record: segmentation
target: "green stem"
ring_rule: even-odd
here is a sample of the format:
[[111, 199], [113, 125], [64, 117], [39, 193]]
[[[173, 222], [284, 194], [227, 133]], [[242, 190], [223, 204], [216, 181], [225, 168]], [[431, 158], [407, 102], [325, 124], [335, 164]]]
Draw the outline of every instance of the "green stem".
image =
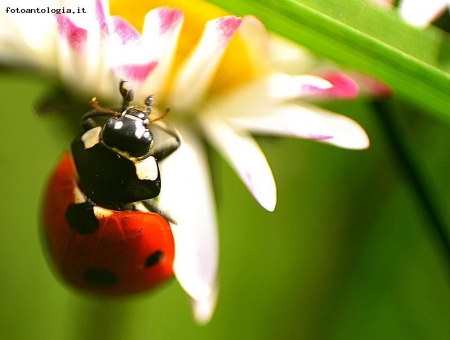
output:
[[84, 298], [81, 300], [71, 301], [72, 305], [75, 309], [74, 318], [74, 327], [72, 335], [74, 340], [82, 339], [103, 340], [108, 340], [125, 339], [129, 325], [130, 320], [127, 316], [129, 311], [127, 309], [127, 303], [120, 300], [112, 299]]
[[440, 247], [443, 252], [450, 268], [450, 239], [446, 225], [446, 220], [440, 208], [440, 203], [437, 197], [437, 192], [434, 187], [425, 166], [421, 166], [423, 163], [409, 145], [409, 144], [387, 101], [385, 100], [376, 100], [372, 103], [377, 113], [393, 152], [409, 181], [411, 186], [420, 202], [427, 217], [430, 223], [431, 229]]

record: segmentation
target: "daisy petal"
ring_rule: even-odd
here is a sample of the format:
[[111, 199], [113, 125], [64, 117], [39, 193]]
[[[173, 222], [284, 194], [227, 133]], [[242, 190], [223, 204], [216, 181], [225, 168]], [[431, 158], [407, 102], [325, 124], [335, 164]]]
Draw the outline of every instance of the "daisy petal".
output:
[[151, 74], [158, 64], [158, 61], [152, 61], [145, 64], [138, 64], [122, 65], [118, 67], [113, 68], [113, 72], [118, 79], [125, 79], [132, 84], [141, 83]]
[[208, 106], [204, 110], [205, 115], [217, 117], [228, 117], [257, 116], [264, 112], [268, 109], [285, 101], [323, 92], [332, 87], [330, 82], [320, 77], [308, 75], [290, 75], [282, 73], [273, 73], [273, 74], [258, 81], [245, 85], [222, 97], [218, 97], [212, 100]]
[[59, 41], [58, 52], [59, 62], [62, 67], [59, 67], [61, 78], [65, 81], [73, 83], [76, 83], [78, 78], [84, 78], [85, 73], [84, 69], [86, 65], [87, 43], [88, 31], [85, 29], [76, 25], [67, 15], [62, 14], [60, 15], [56, 15], [56, 19], [60, 38]]
[[143, 35], [152, 35], [156, 33], [159, 37], [177, 28], [182, 23], [183, 19], [183, 14], [180, 10], [176, 9], [171, 9], [167, 7], [163, 7], [150, 11], [146, 16], [144, 22], [144, 26]]
[[108, 35], [109, 33], [109, 29], [107, 20], [107, 16], [109, 12], [109, 1], [101, 0], [95, 0], [95, 17], [100, 29], [100, 32], [104, 35]]
[[[123, 19], [119, 17], [113, 17], [110, 26], [110, 37], [116, 44], [115, 50], [120, 51], [126, 49], [128, 53], [111, 53], [116, 56], [114, 64], [119, 66], [113, 68], [115, 76], [119, 79], [125, 79], [129, 82], [131, 87], [139, 89], [137, 93], [137, 100], [142, 100], [150, 93], [156, 94], [158, 88], [162, 88], [174, 55], [174, 50], [182, 22], [182, 13], [177, 10], [171, 10], [165, 7], [153, 10], [147, 13], [145, 21], [144, 32], [145, 38], [138, 33], [133, 26]], [[153, 71], [158, 70], [158, 75], [152, 76]]]
[[247, 129], [252, 132], [256, 133], [274, 135], [283, 135], [318, 140], [341, 147], [351, 149], [366, 149], [369, 145], [369, 140], [364, 130], [354, 121], [344, 116], [332, 113], [320, 108], [309, 106], [290, 104], [285, 104], [269, 108], [258, 116], [232, 118], [230, 121], [234, 126]]
[[276, 185], [269, 165], [262, 151], [252, 137], [242, 131], [233, 130], [233, 128], [225, 122], [209, 117], [211, 118], [203, 118], [201, 122], [203, 130], [212, 144], [234, 169], [257, 201], [268, 211], [274, 211], [276, 204]]
[[193, 299], [202, 304], [211, 298], [216, 281], [218, 258], [218, 239], [216, 227], [215, 205], [207, 166], [202, 145], [195, 135], [189, 131], [180, 127], [180, 132], [183, 136], [184, 142], [177, 151], [161, 164], [162, 188], [160, 199], [161, 207], [169, 212], [178, 224], [172, 228], [175, 240], [175, 259], [174, 266], [175, 274], [182, 287]]
[[275, 69], [279, 72], [283, 72], [291, 74], [300, 74], [307, 73], [318, 66], [317, 63], [317, 59], [307, 50], [287, 39], [277, 36], [271, 36], [271, 42], [269, 50], [270, 51], [269, 60], [273, 67]]
[[251, 15], [244, 16], [240, 26], [239, 31], [240, 36], [245, 40], [248, 52], [252, 59], [252, 67], [269, 67], [270, 59], [269, 61], [270, 49], [270, 41], [271, 37], [269, 33], [266, 29], [263, 23], [257, 18]]
[[145, 51], [141, 37], [138, 31], [125, 20], [119, 17], [112, 17], [108, 29], [109, 33], [108, 38], [109, 47], [109, 52], [107, 57], [108, 61], [112, 68], [113, 73], [117, 79], [125, 79], [130, 83], [129, 85], [135, 88], [148, 77], [158, 64], [157, 61], [149, 59]]
[[399, 11], [401, 15], [406, 21], [415, 26], [422, 27], [427, 25], [441, 14], [450, 3], [448, 0], [429, 0], [425, 1], [421, 0], [405, 0], [400, 3], [399, 7]]
[[325, 91], [320, 95], [333, 98], [352, 99], [357, 97], [359, 93], [359, 87], [357, 83], [351, 78], [344, 74], [340, 72], [335, 71], [333, 72], [329, 72], [319, 75], [323, 78], [329, 81], [332, 85], [332, 87], [326, 91]]
[[[64, 14], [56, 15], [56, 20], [58, 24], [58, 31], [60, 39], [56, 40], [56, 50], [58, 69], [64, 82], [72, 84], [76, 91], [87, 92], [95, 91], [98, 96], [105, 92], [105, 87], [112, 91], [110, 77], [105, 77], [109, 64], [103, 59], [110, 54], [104, 50], [105, 46], [104, 41], [105, 36], [101, 34], [100, 30], [105, 25], [108, 6], [107, 1], [95, 0], [97, 1], [88, 2], [83, 6], [86, 11], [83, 15], [73, 15], [69, 16]], [[66, 3], [73, 4], [73, 0]]]
[[161, 7], [148, 12], [145, 18], [142, 37], [145, 48], [145, 55], [152, 60], [158, 60], [158, 66], [142, 84], [136, 94], [137, 98], [145, 98], [150, 93], [154, 94], [158, 97], [162, 89], [165, 87], [169, 77], [168, 77], [175, 53], [176, 46], [183, 21], [183, 13], [177, 9], [172, 10], [165, 7]]
[[357, 123], [348, 117], [323, 110], [319, 110], [321, 115], [325, 118], [333, 131], [334, 134], [332, 139], [326, 140], [327, 143], [340, 147], [350, 149], [366, 149], [369, 147], [370, 143], [369, 139], [364, 129]]
[[122, 47], [126, 47], [127, 44], [139, 41], [141, 37], [138, 31], [131, 25], [127, 21], [120, 17], [115, 16], [111, 18], [111, 23], [110, 21], [111, 31], [111, 35], [117, 36], [120, 40]]
[[274, 73], [267, 80], [268, 89], [267, 93], [270, 97], [280, 99], [291, 99], [316, 94], [332, 88], [333, 86], [330, 81], [324, 79], [316, 76], [308, 75], [300, 75], [296, 76], [280, 73]]
[[[21, 63], [45, 68], [45, 70], [54, 68], [54, 56], [55, 46], [54, 42], [56, 34], [55, 25], [52, 13], [41, 13], [38, 15], [31, 15], [20, 13], [11, 13], [11, 10], [15, 10], [17, 6], [11, 8], [6, 6], [0, 10], [0, 47], [0, 59], [14, 65], [21, 64]], [[44, 0], [38, 6], [53, 8], [57, 7], [55, 1], [48, 0]], [[9, 13], [5, 13], [7, 9]]]
[[173, 105], [173, 109], [180, 109], [184, 108], [191, 109], [197, 105], [204, 97], [207, 89], [211, 82], [223, 54], [230, 40], [242, 22], [242, 19], [232, 16], [212, 20], [208, 22], [199, 43], [189, 58], [181, 68], [174, 82], [174, 86], [170, 95], [169, 100]]
[[56, 15], [56, 19], [58, 26], [58, 31], [61, 38], [66, 41], [68, 46], [74, 53], [79, 54], [85, 50], [87, 37], [87, 30], [83, 28], [79, 27], [73, 22], [72, 22], [68, 16], [64, 14], [59, 14], [61, 15]]
[[326, 120], [314, 110], [293, 104], [285, 104], [266, 109], [268, 110], [259, 116], [239, 117], [233, 118], [229, 120], [232, 124], [238, 128], [244, 128], [254, 133], [273, 135], [282, 135], [300, 138], [324, 140], [333, 138], [333, 132]]
[[191, 300], [194, 317], [199, 324], [204, 325], [208, 323], [211, 319], [216, 306], [218, 295], [218, 289], [215, 285], [209, 297], [203, 301], [199, 301], [192, 299]]
[[357, 82], [361, 93], [362, 93], [368, 96], [381, 97], [388, 97], [392, 95], [392, 90], [388, 86], [384, 84], [380, 81], [372, 77], [367, 76], [359, 73], [352, 73], [351, 77]]

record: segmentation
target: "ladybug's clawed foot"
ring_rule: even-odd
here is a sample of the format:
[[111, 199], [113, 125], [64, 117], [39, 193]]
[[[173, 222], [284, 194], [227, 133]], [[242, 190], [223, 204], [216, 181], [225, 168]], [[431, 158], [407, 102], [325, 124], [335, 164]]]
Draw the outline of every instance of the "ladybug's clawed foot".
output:
[[165, 218], [166, 220], [172, 224], [177, 225], [177, 221], [166, 211], [160, 208], [159, 204], [154, 200], [145, 200], [140, 202], [150, 211], [158, 214]]
[[119, 90], [123, 98], [123, 100], [122, 111], [126, 110], [128, 107], [131, 101], [133, 101], [134, 97], [134, 92], [132, 89], [128, 89], [124, 87], [124, 83], [126, 83], [127, 82], [122, 80], [120, 83], [119, 88]]

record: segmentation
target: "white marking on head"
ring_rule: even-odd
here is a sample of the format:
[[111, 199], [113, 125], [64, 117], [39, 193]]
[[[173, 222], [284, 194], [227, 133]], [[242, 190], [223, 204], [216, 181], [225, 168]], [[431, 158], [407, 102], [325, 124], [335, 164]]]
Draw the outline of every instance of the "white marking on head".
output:
[[141, 121], [136, 121], [135, 123], [136, 131], [135, 129], [135, 134], [136, 138], [140, 139], [146, 131], [146, 130], [145, 126], [143, 126]]
[[100, 142], [100, 133], [102, 128], [99, 126], [85, 132], [82, 136], [81, 139], [84, 144], [85, 149], [88, 149], [94, 146]]
[[123, 121], [116, 121], [114, 125], [114, 129], [121, 129], [123, 126]]
[[157, 179], [159, 174], [159, 168], [156, 159], [152, 156], [150, 156], [140, 161], [135, 163], [137, 177], [142, 180], [152, 180], [152, 181]]

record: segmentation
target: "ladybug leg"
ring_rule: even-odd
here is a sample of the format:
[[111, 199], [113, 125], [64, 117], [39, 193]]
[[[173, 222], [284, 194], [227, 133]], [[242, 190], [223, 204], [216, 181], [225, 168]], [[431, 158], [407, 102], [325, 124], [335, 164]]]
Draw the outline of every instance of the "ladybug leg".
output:
[[169, 222], [176, 225], [177, 224], [176, 220], [173, 219], [168, 212], [161, 209], [158, 203], [154, 200], [145, 200], [140, 202], [150, 211], [156, 213], [160, 215], [164, 218]]
[[102, 126], [102, 124], [97, 123], [95, 119], [95, 117], [115, 116], [119, 116], [121, 114], [120, 113], [114, 110], [101, 107], [97, 102], [95, 98], [90, 102], [95, 109], [88, 112], [84, 114], [81, 118], [81, 125], [85, 132], [86, 131], [87, 131], [98, 126]]
[[84, 131], [87, 131], [100, 125], [93, 119], [94, 118], [89, 117], [87, 118], [86, 118], [81, 121], [81, 125]]
[[170, 155], [180, 147], [182, 140], [182, 138], [180, 134], [173, 126], [168, 123], [164, 121], [156, 121], [152, 124], [158, 126], [158, 128], [173, 138], [172, 143], [167, 143], [153, 149], [153, 156], [159, 161], [161, 161]]
[[119, 90], [123, 98], [122, 111], [125, 111], [128, 107], [131, 101], [133, 101], [134, 97], [134, 93], [132, 89], [128, 89], [124, 87], [124, 83], [126, 83], [127, 82], [122, 80], [119, 85]]
[[154, 100], [154, 96], [152, 95], [151, 95], [147, 97], [144, 103], [145, 103], [147, 107], [146, 113], [148, 116], [152, 112], [152, 108]]

